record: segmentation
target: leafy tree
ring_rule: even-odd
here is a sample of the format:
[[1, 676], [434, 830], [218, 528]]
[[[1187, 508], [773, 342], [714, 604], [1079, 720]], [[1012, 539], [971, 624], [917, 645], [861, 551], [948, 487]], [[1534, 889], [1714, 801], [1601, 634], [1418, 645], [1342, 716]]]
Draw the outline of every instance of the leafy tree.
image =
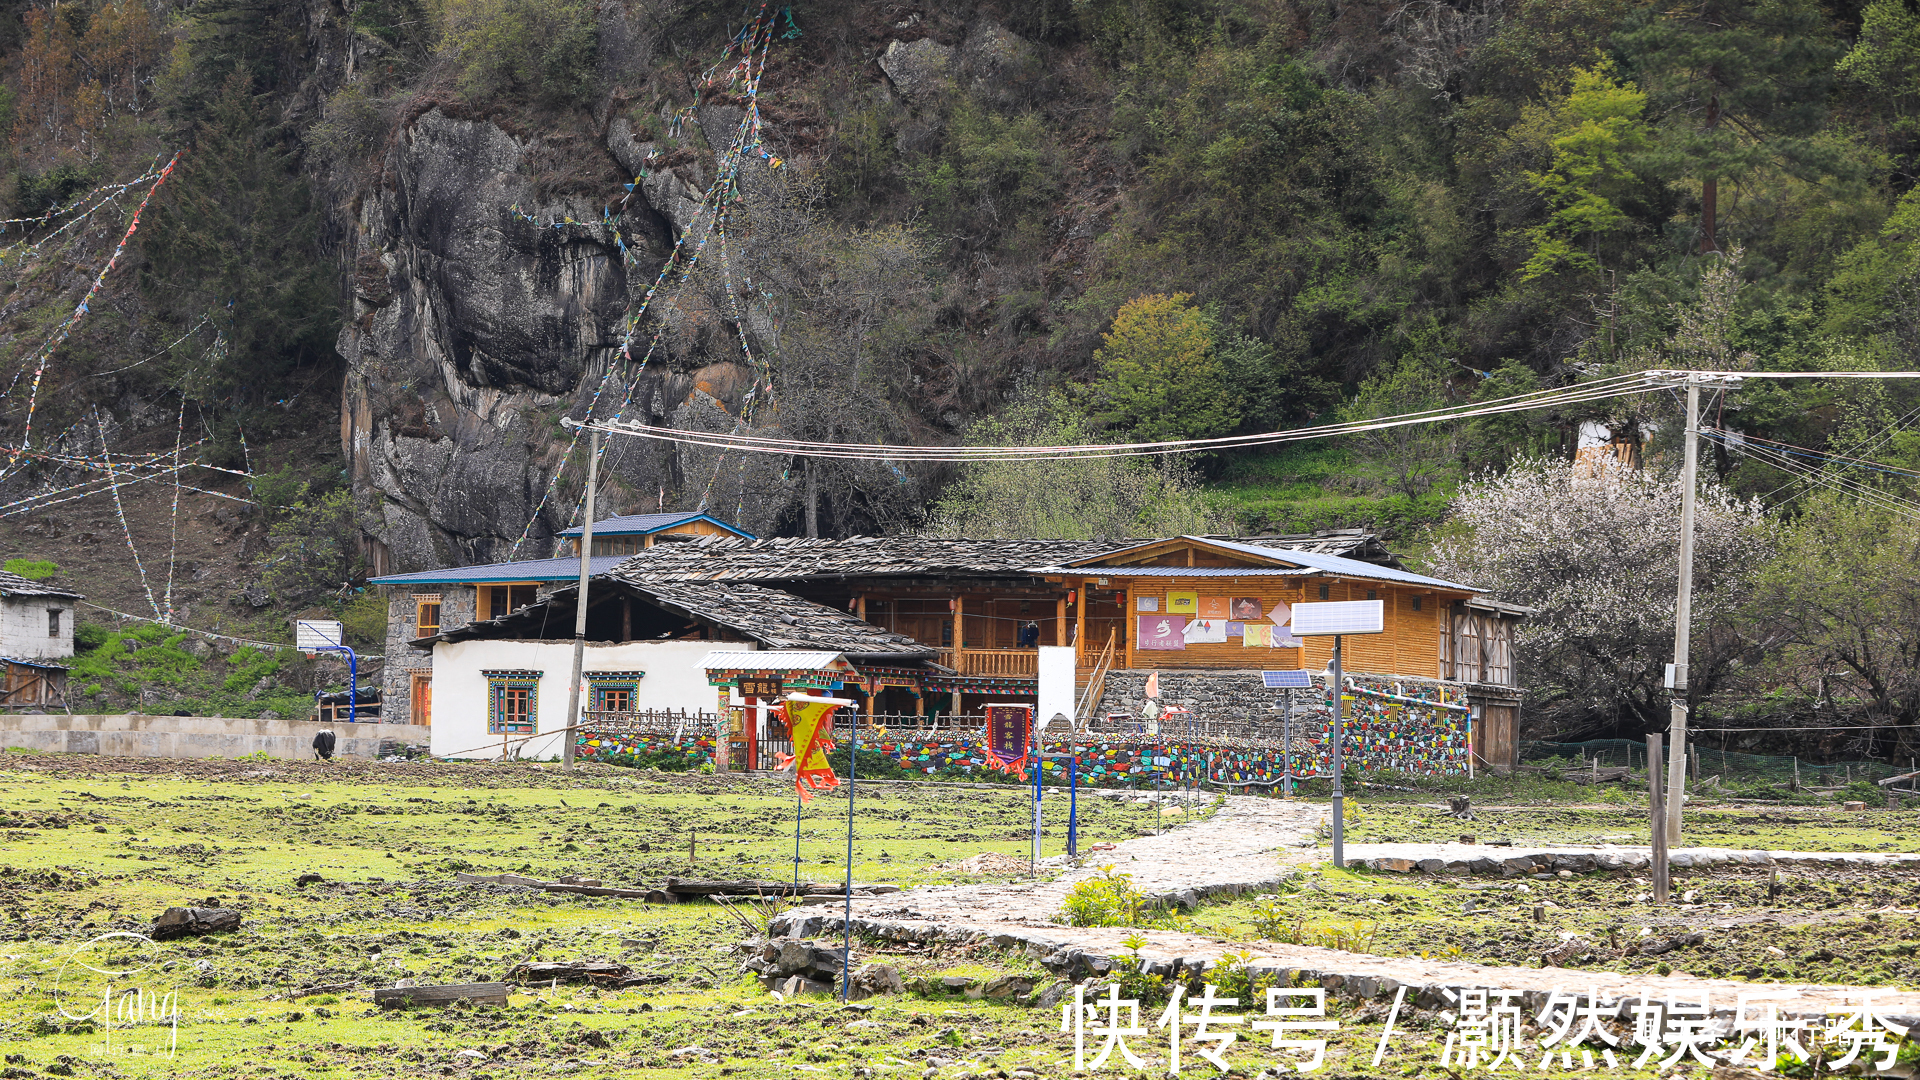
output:
[[1099, 424], [1118, 429], [1141, 441], [1153, 441], [1207, 438], [1228, 432], [1238, 423], [1241, 411], [1204, 313], [1191, 305], [1191, 293], [1142, 295], [1121, 307], [1094, 358], [1102, 373], [1091, 389]]
[[[1576, 470], [1563, 460], [1537, 459], [1519, 463], [1507, 473], [1464, 484], [1453, 506], [1453, 532], [1435, 544], [1428, 569], [1438, 576], [1487, 588], [1496, 599], [1541, 609], [1516, 630], [1515, 649], [1519, 678], [1530, 690], [1528, 710], [1539, 730], [1570, 736], [1663, 730], [1667, 718], [1664, 665], [1672, 658], [1681, 490], [1672, 473], [1634, 472], [1608, 460]], [[1778, 642], [1776, 632], [1747, 618], [1757, 572], [1775, 552], [1777, 529], [1757, 501], [1741, 501], [1713, 483], [1702, 483], [1697, 500], [1690, 686], [1695, 706], [1719, 691], [1738, 662], [1750, 661]]]
[[351, 492], [342, 488], [291, 507], [269, 530], [266, 550], [261, 561], [261, 581], [277, 601], [294, 607], [350, 593], [352, 583], [364, 578], [367, 566], [362, 545], [363, 529], [362, 510]]
[[1641, 160], [1655, 174], [1698, 181], [1700, 189], [1699, 251], [1719, 251], [1719, 183], [1724, 179], [1737, 184], [1755, 181], [1763, 174], [1781, 169], [1804, 177], [1853, 171], [1818, 134], [1827, 114], [1827, 97], [1841, 50], [1837, 34], [1824, 11], [1809, 0], [1705, 0], [1697, 6], [1646, 11], [1612, 39], [1630, 74], [1648, 94], [1649, 113], [1659, 128], [1659, 138]]
[[[1416, 499], [1443, 482], [1450, 483], [1459, 476], [1464, 439], [1457, 423], [1421, 423], [1365, 431], [1351, 437], [1367, 459], [1385, 474], [1385, 488]], [[1357, 422], [1421, 412], [1446, 406], [1451, 395], [1440, 356], [1421, 347], [1438, 343], [1421, 341], [1415, 351], [1392, 369], [1363, 382], [1357, 394], [1340, 409], [1342, 421]]]
[[1894, 112], [1896, 129], [1908, 135], [1920, 134], [1920, 13], [1902, 0], [1874, 0], [1861, 11], [1862, 24], [1855, 45], [1837, 65], [1838, 73], [1867, 87], [1879, 97], [1879, 101]]
[[1564, 268], [1587, 271], [1600, 270], [1599, 247], [1603, 238], [1624, 228], [1630, 220], [1618, 201], [1637, 180], [1628, 161], [1647, 146], [1648, 132], [1642, 119], [1647, 97], [1632, 86], [1615, 80], [1611, 63], [1604, 62], [1575, 71], [1568, 94], [1551, 111], [1551, 124], [1558, 133], [1551, 140], [1552, 164], [1544, 173], [1527, 172], [1527, 179], [1553, 208], [1548, 221], [1528, 231], [1533, 251], [1522, 271], [1522, 281]]
[[[1776, 556], [1760, 575], [1753, 622], [1778, 628], [1788, 647], [1771, 670], [1810, 691], [1818, 714], [1834, 723], [1912, 726], [1920, 717], [1920, 569], [1920, 524], [1911, 516], [1828, 492], [1812, 498], [1785, 533]], [[1913, 753], [1904, 743], [1900, 753]]]
[[[1232, 517], [1216, 505], [1178, 461], [1090, 457], [1034, 461], [991, 461], [965, 465], [934, 505], [928, 535], [965, 537], [1023, 537], [1080, 539], [1234, 532]], [[967, 445], [1080, 445], [1099, 441], [1096, 434], [1063, 393], [1030, 396], [1000, 416], [979, 421], [968, 429]]]

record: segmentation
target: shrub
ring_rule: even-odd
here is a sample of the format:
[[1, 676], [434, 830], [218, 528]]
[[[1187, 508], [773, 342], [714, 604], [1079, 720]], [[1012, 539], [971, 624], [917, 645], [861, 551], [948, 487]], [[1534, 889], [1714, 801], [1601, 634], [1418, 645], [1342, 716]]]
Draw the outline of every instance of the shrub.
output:
[[1116, 873], [1111, 865], [1102, 867], [1100, 876], [1077, 883], [1064, 900], [1061, 916], [1069, 925], [1081, 927], [1170, 927], [1178, 924], [1179, 916], [1143, 895], [1134, 887], [1129, 874]]
[[75, 626], [74, 643], [77, 651], [90, 651], [99, 647], [107, 642], [111, 636], [111, 632], [104, 627], [97, 624], [86, 623]]
[[451, 49], [461, 91], [475, 98], [510, 96], [556, 104], [578, 103], [592, 96], [598, 88], [596, 19], [594, 6], [581, 0], [449, 0], [446, 6], [446, 45]]

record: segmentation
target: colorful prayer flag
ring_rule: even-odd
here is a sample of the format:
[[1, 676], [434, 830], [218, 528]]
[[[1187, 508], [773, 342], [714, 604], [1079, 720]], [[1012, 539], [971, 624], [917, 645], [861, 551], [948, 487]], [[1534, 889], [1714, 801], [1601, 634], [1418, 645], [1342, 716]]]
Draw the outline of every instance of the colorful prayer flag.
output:
[[787, 724], [791, 741], [796, 750], [794, 755], [779, 754], [778, 761], [780, 768], [795, 767], [796, 789], [803, 803], [810, 800], [814, 792], [838, 787], [838, 780], [825, 753], [833, 747], [831, 717], [838, 707], [856, 705], [852, 700], [833, 698], [815, 698], [797, 694], [790, 697], [775, 711]]

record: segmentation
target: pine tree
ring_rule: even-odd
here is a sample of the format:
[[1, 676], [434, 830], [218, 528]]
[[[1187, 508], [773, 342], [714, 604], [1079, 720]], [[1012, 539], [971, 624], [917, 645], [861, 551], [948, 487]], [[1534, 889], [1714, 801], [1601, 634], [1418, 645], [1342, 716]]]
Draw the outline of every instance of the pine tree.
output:
[[212, 311], [227, 342], [225, 355], [210, 362], [192, 361], [174, 372], [174, 380], [189, 396], [242, 409], [276, 399], [281, 381], [298, 365], [329, 360], [338, 317], [325, 266], [317, 257], [317, 221], [306, 182], [299, 177], [267, 105], [252, 95], [250, 75], [235, 69], [213, 100], [167, 197], [152, 210], [152, 227], [142, 230], [148, 262], [141, 284], [156, 306], [184, 324]]
[[1643, 160], [1648, 169], [1675, 179], [1689, 178], [1699, 182], [1701, 195], [1700, 252], [1718, 251], [1719, 184], [1723, 180], [1739, 183], [1762, 172], [1779, 168], [1806, 177], [1844, 172], [1848, 166], [1816, 138], [1825, 118], [1835, 62], [1842, 53], [1838, 36], [1825, 13], [1809, 0], [1703, 0], [1694, 7], [1642, 13], [1638, 24], [1613, 36], [1627, 73], [1649, 96], [1649, 114], [1661, 128], [1661, 138]]

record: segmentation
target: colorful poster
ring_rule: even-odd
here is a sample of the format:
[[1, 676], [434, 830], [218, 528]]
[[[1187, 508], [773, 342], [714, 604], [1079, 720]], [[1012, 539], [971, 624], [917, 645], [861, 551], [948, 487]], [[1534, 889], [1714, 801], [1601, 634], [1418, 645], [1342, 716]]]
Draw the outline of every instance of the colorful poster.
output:
[[1231, 619], [1243, 621], [1254, 621], [1264, 618], [1261, 601], [1256, 597], [1240, 597], [1232, 599], [1230, 614]]
[[1277, 626], [1283, 626], [1289, 624], [1291, 620], [1290, 606], [1284, 602], [1276, 602], [1267, 617]]
[[803, 803], [810, 800], [814, 792], [838, 787], [838, 780], [825, 754], [834, 746], [830, 738], [832, 728], [831, 717], [838, 707], [855, 705], [855, 701], [835, 698], [816, 698], [794, 695], [774, 710], [787, 725], [792, 745], [800, 752], [795, 755], [778, 755], [779, 768], [795, 767], [796, 789]]
[[1227, 622], [1222, 619], [1197, 619], [1188, 622], [1184, 629], [1184, 641], [1188, 644], [1215, 643], [1225, 644], [1227, 636]]
[[1136, 599], [1136, 610], [1146, 612], [1154, 612], [1159, 610], [1159, 597], [1139, 596]]
[[1187, 620], [1181, 615], [1138, 616], [1137, 648], [1148, 650], [1185, 650], [1184, 630]]
[[1169, 591], [1167, 595], [1167, 611], [1174, 614], [1199, 615], [1199, 599], [1197, 591]]
[[1199, 603], [1199, 615], [1204, 618], [1226, 619], [1230, 617], [1230, 600], [1226, 597], [1202, 597]]
[[1228, 637], [1244, 637], [1246, 630], [1246, 623], [1238, 621], [1228, 621], [1226, 633]]
[[1272, 646], [1278, 648], [1299, 648], [1303, 646], [1302, 640], [1293, 635], [1290, 624], [1275, 627], [1272, 632]]
[[1243, 639], [1243, 647], [1268, 647], [1271, 642], [1271, 632], [1274, 628], [1270, 624], [1260, 623], [1249, 623], [1244, 626]]
[[986, 706], [987, 726], [987, 766], [1018, 776], [1024, 781], [1027, 777], [1027, 767], [1031, 738], [1032, 704], [990, 704]]

